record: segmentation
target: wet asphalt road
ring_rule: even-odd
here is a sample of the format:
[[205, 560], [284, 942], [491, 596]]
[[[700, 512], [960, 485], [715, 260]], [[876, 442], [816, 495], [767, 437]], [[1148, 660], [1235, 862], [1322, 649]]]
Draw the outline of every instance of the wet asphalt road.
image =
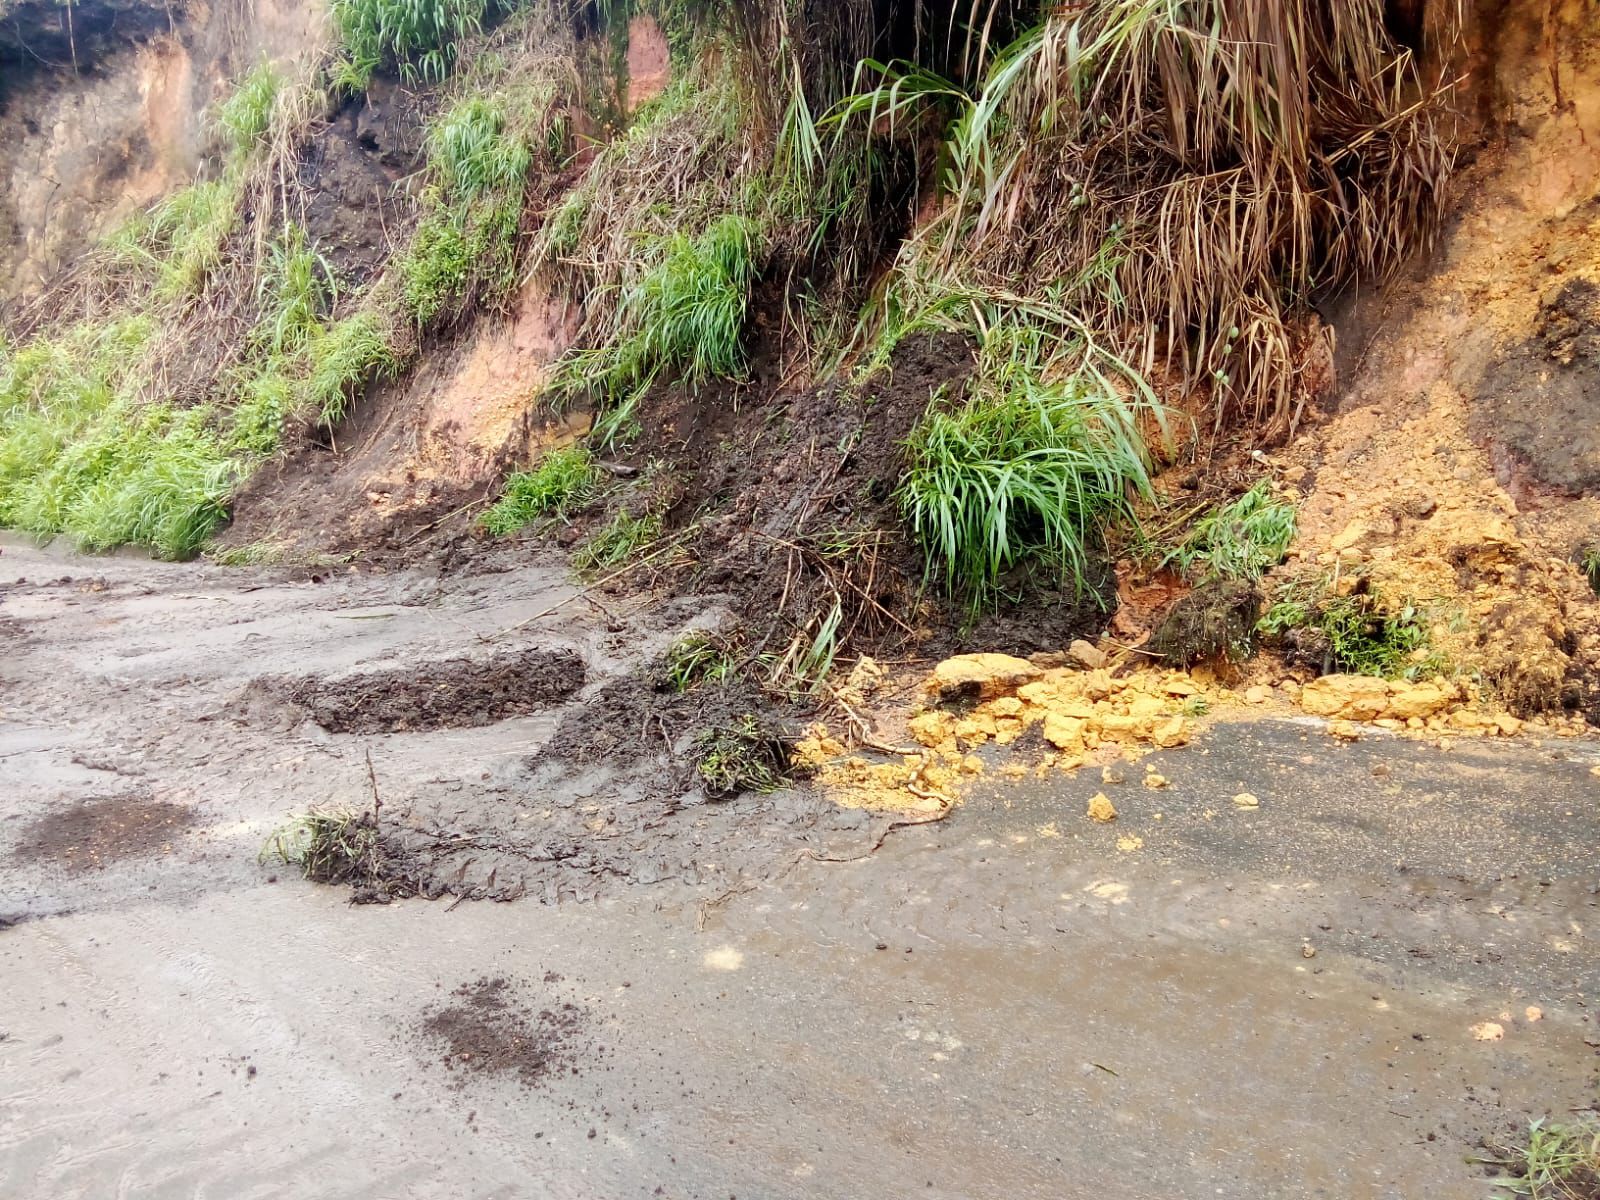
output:
[[[489, 605], [497, 622], [543, 606], [559, 580], [503, 581], [429, 617], [411, 616], [416, 580], [348, 583], [349, 595], [269, 585], [249, 577], [119, 560], [95, 565], [103, 591], [8, 589], [0, 723], [0, 914], [29, 917], [0, 929], [0, 1196], [10, 1197], [974, 1197], [1484, 1197], [1480, 1145], [1541, 1114], [1592, 1102], [1599, 1078], [1600, 783], [1596, 743], [1432, 746], [1373, 738], [1348, 746], [1296, 722], [1217, 726], [1195, 745], [1151, 757], [1169, 787], [1142, 788], [1140, 763], [1113, 784], [1093, 774], [1003, 784], [991, 777], [944, 823], [901, 830], [865, 861], [740, 863], [734, 888], [625, 885], [584, 904], [407, 902], [359, 909], [256, 860], [264, 836], [285, 811], [338, 791], [353, 768], [326, 746], [179, 718], [214, 707], [308, 626], [310, 608], [389, 602], [394, 621], [325, 621], [328, 663], [450, 640], [453, 621]], [[555, 1070], [532, 1083], [450, 1067], [420, 1023], [465, 982], [502, 976], [517, 983], [528, 1011], [571, 1002], [583, 1015]], [[195, 806], [202, 817], [148, 853], [81, 870], [15, 853], [39, 815], [87, 797], [128, 791]], [[498, 772], [549, 733], [537, 718], [427, 739], [405, 771], [444, 771], [457, 758]], [[0, 584], [58, 562], [7, 544]], [[1107, 827], [1083, 819], [1086, 797], [1104, 789], [1122, 814]], [[1240, 790], [1260, 797], [1255, 811], [1230, 803]]]

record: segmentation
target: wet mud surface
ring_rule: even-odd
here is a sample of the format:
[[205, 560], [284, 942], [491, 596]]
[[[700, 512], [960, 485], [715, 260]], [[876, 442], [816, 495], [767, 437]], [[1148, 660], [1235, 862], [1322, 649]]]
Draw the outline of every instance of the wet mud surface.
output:
[[327, 732], [364, 734], [421, 731], [481, 725], [536, 712], [577, 692], [584, 682], [584, 659], [574, 650], [534, 647], [504, 650], [477, 657], [462, 657], [435, 663], [416, 663], [387, 669], [365, 670], [342, 676], [264, 681], [258, 689], [304, 710]]
[[183, 805], [151, 800], [140, 796], [96, 798], [70, 803], [24, 825], [11, 856], [16, 862], [53, 865], [70, 872], [93, 871], [117, 859], [167, 851], [196, 817], [193, 810]]
[[[630, 733], [609, 716], [681, 631], [721, 620], [714, 606], [563, 607], [515, 644], [568, 645], [585, 660], [585, 683], [571, 699], [483, 726], [335, 734], [312, 722], [245, 719], [233, 705], [255, 679], [328, 679], [479, 654], [486, 638], [573, 596], [566, 579], [533, 566], [482, 576], [295, 577], [123, 560], [67, 561], [8, 542], [0, 552], [1, 610], [26, 631], [25, 650], [8, 660], [0, 740], [0, 1023], [0, 1195], [78, 1195], [299, 1194], [353, 1200], [447, 1195], [873, 1197], [1358, 1197], [1482, 1199], [1490, 1183], [1471, 1159], [1536, 1116], [1591, 1104], [1600, 1069], [1596, 747], [1593, 741], [1438, 748], [1375, 737], [1344, 746], [1307, 723], [1218, 725], [1190, 746], [1153, 756], [1166, 788], [1086, 774], [1006, 781], [988, 773], [949, 819], [882, 834], [878, 816], [842, 812], [807, 788], [713, 802], [683, 778], [678, 726]], [[258, 856], [274, 828], [308, 806], [368, 805], [376, 778], [385, 839], [414, 851], [427, 887], [416, 899], [372, 907]], [[195, 820], [91, 872], [18, 856], [39, 821], [111, 795], [183, 807]], [[1113, 795], [1120, 816], [1104, 827], [1083, 816], [1094, 792]], [[607, 729], [621, 755], [592, 752]]]

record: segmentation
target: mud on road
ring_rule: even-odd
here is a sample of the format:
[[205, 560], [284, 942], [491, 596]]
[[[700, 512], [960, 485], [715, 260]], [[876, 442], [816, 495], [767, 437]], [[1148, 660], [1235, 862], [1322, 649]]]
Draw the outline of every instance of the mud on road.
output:
[[[1584, 741], [1456, 749], [1371, 738], [1347, 747], [1298, 722], [1226, 725], [1151, 760], [1169, 785], [1158, 791], [1088, 775], [980, 783], [950, 819], [880, 837], [880, 817], [841, 810], [805, 788], [708, 804], [678, 768], [683, 728], [630, 730], [613, 714], [646, 710], [647, 664], [683, 630], [724, 620], [714, 600], [601, 611], [577, 602], [523, 625], [573, 592], [560, 573], [533, 567], [480, 576], [337, 575], [319, 584], [275, 573], [63, 556], [8, 542], [0, 554], [0, 609], [11, 630], [0, 666], [0, 1195], [424, 1196], [933, 1197], [1483, 1197], [1483, 1149], [1539, 1115], [1592, 1103], [1600, 1068], [1596, 746]], [[274, 826], [307, 807], [366, 806], [375, 780], [387, 829], [440, 898], [360, 907], [258, 855]], [[434, 689], [461, 689], [519, 655], [581, 665], [537, 703], [486, 701], [467, 725], [422, 719]], [[1115, 793], [1117, 822], [1088, 823], [1084, 804], [1099, 789]], [[404, 721], [371, 715], [400, 695]]]

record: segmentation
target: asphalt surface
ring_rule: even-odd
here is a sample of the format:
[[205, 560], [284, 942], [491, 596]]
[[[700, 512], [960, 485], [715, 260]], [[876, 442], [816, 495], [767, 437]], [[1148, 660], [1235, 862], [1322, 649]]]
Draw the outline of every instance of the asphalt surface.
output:
[[[945, 822], [893, 832], [876, 853], [853, 863], [817, 862], [778, 838], [736, 861], [715, 812], [689, 813], [671, 846], [687, 866], [652, 884], [621, 876], [584, 903], [413, 901], [360, 908], [258, 856], [285, 813], [361, 791], [365, 748], [377, 747], [385, 790], [421, 797], [488, 776], [505, 805], [555, 804], [519, 794], [520, 766], [554, 725], [538, 715], [466, 730], [359, 740], [230, 722], [229, 705], [261, 673], [447, 653], [469, 626], [500, 629], [569, 592], [560, 577], [532, 572], [441, 584], [404, 576], [306, 581], [125, 560], [82, 560], [5, 543], [0, 565], [0, 1196], [11, 1197], [960, 1197], [1475, 1197], [1489, 1193], [1482, 1144], [1512, 1137], [1532, 1117], [1593, 1103], [1599, 1074], [1600, 906], [1600, 747], [1588, 739], [1436, 747], [1375, 736], [1347, 746], [1302, 723], [1219, 724], [1192, 746], [1150, 757], [1169, 786], [1142, 787], [1143, 762], [1112, 783], [1093, 773], [1004, 784], [990, 774]], [[505, 978], [515, 999], [468, 1061], [428, 1025], [479, 981]], [[601, 661], [606, 632], [574, 616], [548, 632]], [[1120, 818], [1102, 827], [1082, 815], [1097, 790], [1114, 798]], [[51, 817], [104, 812], [110, 825], [54, 824]], [[532, 1069], [494, 1071], [500, 1053]], [[546, 1015], [574, 1013], [555, 1035]]]

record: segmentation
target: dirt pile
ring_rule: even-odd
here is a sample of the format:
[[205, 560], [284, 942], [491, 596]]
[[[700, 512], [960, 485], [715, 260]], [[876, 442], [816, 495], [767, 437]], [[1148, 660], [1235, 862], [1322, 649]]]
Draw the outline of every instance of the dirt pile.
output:
[[1469, 168], [1458, 190], [1464, 200], [1431, 268], [1354, 314], [1340, 332], [1350, 385], [1327, 418], [1269, 461], [1281, 481], [1300, 494], [1299, 531], [1285, 575], [1363, 576], [1388, 598], [1413, 601], [1427, 613], [1435, 643], [1463, 679], [1478, 679], [1519, 714], [1566, 707], [1600, 720], [1600, 604], [1574, 559], [1600, 538], [1600, 498], [1588, 493], [1599, 476], [1595, 284], [1600, 258], [1600, 87], [1592, 17], [1567, 4], [1551, 11], [1551, 38], [1513, 5], [1491, 65], [1509, 124]]
[[265, 696], [302, 710], [331, 734], [369, 734], [477, 726], [541, 710], [576, 693], [585, 681], [585, 660], [575, 649], [535, 646], [498, 649], [478, 655], [381, 669], [368, 669], [337, 676], [312, 676], [302, 679], [258, 681], [240, 711], [248, 710], [258, 697]]
[[586, 1013], [572, 1002], [555, 1003], [535, 1011], [526, 987], [501, 976], [484, 977], [454, 989], [451, 1001], [430, 1012], [420, 1024], [420, 1032], [443, 1047], [441, 1061], [448, 1070], [459, 1073], [455, 1086], [462, 1089], [473, 1075], [510, 1076], [526, 1088], [537, 1087], [554, 1077], [580, 1073], [580, 1065], [593, 1059], [595, 1052], [585, 1037]]

